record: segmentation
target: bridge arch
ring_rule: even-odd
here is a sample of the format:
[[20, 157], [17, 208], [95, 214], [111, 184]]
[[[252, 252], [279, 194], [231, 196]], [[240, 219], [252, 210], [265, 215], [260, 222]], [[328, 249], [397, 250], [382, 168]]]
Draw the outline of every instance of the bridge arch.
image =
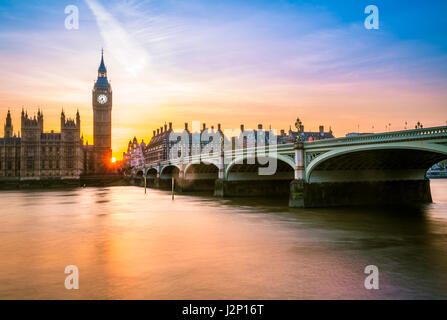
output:
[[160, 172], [160, 179], [171, 179], [172, 175], [173, 176], [178, 178], [180, 170], [181, 170], [179, 166], [172, 164], [162, 167], [161, 171]]
[[218, 177], [218, 170], [219, 172], [218, 166], [214, 163], [193, 162], [195, 163], [188, 163], [184, 169], [184, 176], [186, 180], [209, 180], [207, 179], [216, 180]]
[[345, 179], [361, 181], [374, 180], [417, 180], [424, 179], [426, 171], [434, 164], [447, 158], [447, 145], [443, 144], [422, 142], [414, 142], [381, 144], [357, 146], [348, 146], [331, 150], [320, 155], [313, 160], [306, 166], [305, 175], [305, 179], [307, 183], [318, 182], [322, 182], [341, 181]]
[[154, 179], [157, 177], [158, 171], [157, 167], [150, 167], [152, 168], [147, 168], [146, 170], [146, 174], [147, 178]]
[[[239, 180], [237, 179], [247, 180], [251, 179], [258, 180], [274, 180], [278, 179], [283, 180], [289, 180], [293, 179], [294, 173], [294, 168], [295, 164], [293, 158], [280, 154], [270, 155], [262, 157], [257, 157], [265, 160], [272, 159], [276, 159], [277, 163], [277, 169], [274, 175], [268, 176], [259, 176], [257, 171], [260, 166], [256, 161], [256, 156], [250, 155], [246, 155], [235, 158], [231, 163], [226, 166], [225, 172], [225, 176], [226, 180]], [[238, 175], [234, 173], [239, 171], [245, 171], [244, 173], [248, 172], [253, 174], [240, 174]], [[243, 161], [254, 160], [254, 164], [244, 164]]]

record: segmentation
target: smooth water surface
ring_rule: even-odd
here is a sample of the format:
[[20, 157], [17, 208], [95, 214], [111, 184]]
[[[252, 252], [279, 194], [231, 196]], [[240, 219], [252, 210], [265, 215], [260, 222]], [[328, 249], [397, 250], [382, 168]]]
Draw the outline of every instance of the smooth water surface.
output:
[[[51, 191], [0, 191], [0, 298], [5, 299], [236, 299], [358, 299], [447, 298], [447, 180], [431, 180], [434, 204], [412, 208], [288, 209], [287, 200], [263, 199], [218, 199], [204, 195], [177, 195], [173, 202], [169, 192], [150, 189], [146, 196], [142, 188], [134, 187], [93, 188]], [[380, 290], [367, 291], [364, 286], [366, 265], [375, 265], [379, 268]], [[80, 290], [67, 290], [64, 286], [66, 265], [75, 265], [79, 268]]]

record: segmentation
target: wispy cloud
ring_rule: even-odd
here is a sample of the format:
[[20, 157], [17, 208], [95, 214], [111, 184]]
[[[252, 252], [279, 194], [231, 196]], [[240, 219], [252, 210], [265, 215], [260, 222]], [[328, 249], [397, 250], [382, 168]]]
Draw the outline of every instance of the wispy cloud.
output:
[[277, 128], [286, 127], [298, 115], [306, 122], [306, 128], [315, 129], [320, 124], [332, 125], [336, 136], [360, 128], [384, 128], [390, 121], [396, 129], [398, 123], [423, 121], [425, 126], [438, 124], [444, 112], [447, 95], [446, 42], [431, 34], [436, 25], [445, 26], [440, 11], [421, 3], [422, 11], [431, 14], [431, 20], [422, 21], [417, 27], [403, 30], [400, 5], [395, 8], [399, 20], [391, 26], [389, 16], [379, 31], [369, 31], [363, 28], [363, 11], [355, 7], [351, 14], [346, 14], [348, 2], [341, 5], [329, 0], [326, 6], [314, 6], [282, 1], [136, 0], [91, 0], [77, 1], [80, 11], [80, 30], [67, 31], [63, 26], [63, 4], [56, 0], [43, 1], [33, 0], [25, 3], [14, 1], [0, 3], [0, 117], [9, 107], [17, 111], [13, 119], [18, 122], [22, 104], [31, 110], [44, 106], [46, 130], [59, 127], [58, 116], [61, 106], [74, 111], [79, 107], [83, 121], [83, 133], [90, 138], [93, 131], [91, 112], [91, 88], [96, 77], [100, 46], [105, 45], [106, 63], [114, 87], [113, 136], [113, 150], [119, 151], [131, 136], [148, 138], [154, 127], [167, 120], [176, 124], [199, 119], [209, 124], [219, 121], [226, 127], [238, 127], [240, 120], [250, 127], [263, 122]]
[[106, 47], [114, 58], [122, 64], [125, 70], [133, 75], [136, 75], [144, 70], [149, 62], [149, 56], [145, 49], [141, 46], [103, 6], [95, 0], [85, 0], [95, 17]]

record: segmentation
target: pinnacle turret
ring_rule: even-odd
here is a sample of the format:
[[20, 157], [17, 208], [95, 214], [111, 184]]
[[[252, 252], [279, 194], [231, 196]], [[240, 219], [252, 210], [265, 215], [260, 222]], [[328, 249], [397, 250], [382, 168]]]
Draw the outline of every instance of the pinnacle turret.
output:
[[106, 76], [107, 70], [105, 66], [104, 59], [104, 51], [102, 48], [101, 59], [100, 65], [98, 71], [99, 74], [103, 74], [103, 76]]

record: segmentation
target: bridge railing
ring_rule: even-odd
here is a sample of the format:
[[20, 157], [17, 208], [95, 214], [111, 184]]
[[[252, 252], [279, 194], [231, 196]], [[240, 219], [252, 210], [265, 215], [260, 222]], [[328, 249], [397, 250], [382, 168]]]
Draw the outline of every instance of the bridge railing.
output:
[[447, 137], [447, 126], [443, 126], [439, 127], [435, 127], [418, 129], [406, 130], [383, 133], [371, 134], [363, 135], [352, 137], [344, 137], [331, 139], [319, 140], [311, 142], [307, 142], [304, 144], [305, 148], [310, 148], [314, 146], [331, 146], [339, 144], [346, 144], [369, 143], [382, 142], [386, 140], [392, 141], [397, 140], [406, 140], [425, 139], [435, 137]]
[[[321, 140], [304, 143], [304, 149], [311, 149], [315, 147], [329, 147], [343, 145], [362, 144], [408, 140], [435, 138], [440, 137], [447, 138], [447, 126], [436, 127], [398, 131], [383, 133], [371, 134], [352, 137], [345, 137]], [[230, 159], [234, 159], [249, 155], [270, 154], [272, 153], [293, 155], [294, 143], [288, 144], [278, 144], [273, 146], [267, 146], [246, 148], [231, 150], [224, 150], [224, 157], [226, 162]], [[207, 161], [217, 163], [221, 154], [215, 153], [211, 155], [200, 154], [162, 161], [160, 165], [185, 163], [183, 164], [196, 163]], [[158, 165], [158, 164], [145, 164], [145, 167], [152, 167]]]
[[[274, 156], [277, 154], [293, 154], [294, 146], [293, 142], [288, 144], [281, 144], [270, 146], [255, 147], [230, 150], [224, 150], [224, 158], [226, 162], [233, 160], [237, 158], [242, 157], [249, 155], [260, 156], [258, 155]], [[197, 163], [205, 161], [213, 162], [218, 163], [220, 157], [220, 153], [216, 152], [211, 155], [207, 154], [200, 154], [172, 159], [167, 160], [160, 162], [161, 165], [176, 164], [182, 163], [184, 164]], [[158, 165], [158, 162], [153, 164], [146, 164], [145, 167], [152, 167]]]
[[[294, 144], [281, 144], [273, 146], [267, 146], [246, 148], [230, 150], [224, 150], [224, 159], [234, 159], [245, 156], [250, 155], [266, 155], [285, 154], [293, 152]], [[213, 160], [217, 161], [220, 157], [220, 153], [215, 153], [211, 155], [206, 154], [202, 154], [194, 155], [165, 161], [162, 163], [177, 163], [181, 162], [186, 163], [196, 163], [205, 160]]]

